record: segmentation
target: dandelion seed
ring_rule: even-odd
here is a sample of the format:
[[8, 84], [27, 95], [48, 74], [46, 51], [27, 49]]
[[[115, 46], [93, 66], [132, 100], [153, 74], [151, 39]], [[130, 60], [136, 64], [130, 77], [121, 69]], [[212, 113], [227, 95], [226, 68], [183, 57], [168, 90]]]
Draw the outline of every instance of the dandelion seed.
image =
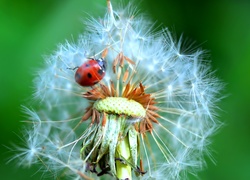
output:
[[[43, 105], [39, 111], [25, 109], [26, 113], [30, 116], [29, 120], [33, 125], [27, 134], [27, 148], [15, 148], [21, 152], [13, 158], [22, 158], [22, 164], [31, 164], [39, 162], [56, 177], [67, 176], [77, 179], [95, 179], [101, 176], [106, 175], [121, 179], [164, 179], [177, 179], [185, 176], [187, 172], [194, 173], [204, 165], [203, 155], [209, 142], [209, 138], [219, 126], [215, 118], [216, 103], [221, 99], [217, 97], [222, 87], [221, 83], [210, 70], [209, 63], [204, 61], [202, 50], [188, 54], [181, 52], [181, 41], [175, 42], [167, 28], [155, 34], [151, 32], [153, 24], [138, 14], [132, 4], [117, 9], [113, 9], [111, 2], [107, 0], [108, 7], [106, 15], [102, 19], [98, 20], [91, 18], [86, 21], [85, 25], [87, 32], [81, 35], [77, 44], [67, 43], [58, 47], [58, 51], [46, 59], [47, 66], [39, 72], [38, 77], [35, 81], [36, 89], [34, 96]], [[95, 68], [89, 62], [90, 58]]]

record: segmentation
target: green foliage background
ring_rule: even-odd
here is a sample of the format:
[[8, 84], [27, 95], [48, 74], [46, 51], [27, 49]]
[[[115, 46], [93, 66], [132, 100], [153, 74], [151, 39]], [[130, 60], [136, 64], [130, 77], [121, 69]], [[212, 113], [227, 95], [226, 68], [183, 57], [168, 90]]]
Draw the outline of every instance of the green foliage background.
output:
[[[182, 33], [191, 42], [196, 40], [196, 45], [208, 50], [211, 55], [213, 68], [218, 70], [217, 75], [227, 83], [225, 91], [229, 96], [219, 104], [221, 109], [219, 118], [225, 123], [225, 127], [212, 139], [213, 143], [211, 148], [216, 151], [212, 153], [216, 161], [216, 166], [208, 159], [208, 168], [198, 174], [202, 180], [219, 179], [234, 179], [245, 180], [250, 179], [250, 77], [250, 0], [210, 0], [203, 1], [199, 0], [142, 0], [136, 3], [140, 11], [148, 15], [152, 21], [157, 21], [156, 25], [167, 26], [179, 37]], [[18, 142], [22, 140], [18, 138], [22, 125], [20, 121], [24, 119], [21, 109], [21, 105], [26, 104], [32, 93], [32, 80], [37, 69], [42, 67], [43, 61], [42, 55], [47, 55], [54, 51], [58, 43], [62, 43], [66, 40], [76, 40], [79, 34], [85, 30], [81, 20], [87, 16], [86, 12], [96, 17], [100, 16], [105, 10], [105, 0], [45, 0], [41, 1], [35, 0], [0, 0], [0, 113], [0, 128], [1, 132], [0, 141], [0, 178], [4, 180], [14, 180], [40, 179], [41, 173], [34, 167], [25, 169], [18, 167], [13, 163], [5, 164], [11, 154], [3, 145], [10, 146], [10, 142]]]

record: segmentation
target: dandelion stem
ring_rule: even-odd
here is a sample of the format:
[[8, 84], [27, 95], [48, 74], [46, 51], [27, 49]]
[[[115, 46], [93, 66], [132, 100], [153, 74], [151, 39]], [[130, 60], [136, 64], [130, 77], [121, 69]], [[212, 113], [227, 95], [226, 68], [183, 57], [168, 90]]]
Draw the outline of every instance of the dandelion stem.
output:
[[[117, 160], [116, 162], [117, 174], [117, 178], [120, 179], [127, 179], [132, 180], [131, 169], [130, 165], [129, 165], [121, 160]], [[129, 143], [128, 136], [127, 136], [121, 141], [120, 142], [117, 147], [117, 154], [121, 155], [124, 159], [129, 160], [131, 156], [129, 147]]]

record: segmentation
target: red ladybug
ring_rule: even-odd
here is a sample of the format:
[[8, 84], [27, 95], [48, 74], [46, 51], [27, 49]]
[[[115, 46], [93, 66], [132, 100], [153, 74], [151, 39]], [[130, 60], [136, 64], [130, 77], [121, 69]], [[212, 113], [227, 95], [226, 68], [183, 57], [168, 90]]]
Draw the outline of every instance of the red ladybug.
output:
[[106, 67], [106, 62], [103, 57], [98, 59], [90, 59], [81, 65], [77, 70], [75, 74], [75, 80], [79, 85], [84, 86], [92, 86], [102, 80], [105, 75]]

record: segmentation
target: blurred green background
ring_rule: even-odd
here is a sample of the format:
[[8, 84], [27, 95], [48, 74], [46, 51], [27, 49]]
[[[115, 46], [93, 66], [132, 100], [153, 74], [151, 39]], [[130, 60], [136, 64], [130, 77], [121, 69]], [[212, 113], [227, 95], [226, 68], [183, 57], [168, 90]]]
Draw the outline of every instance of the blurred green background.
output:
[[[211, 55], [213, 68], [218, 70], [217, 74], [226, 84], [225, 93], [230, 95], [219, 104], [221, 109], [219, 118], [227, 125], [212, 139], [213, 143], [211, 147], [214, 151], [213, 155], [217, 162], [216, 166], [208, 159], [208, 167], [198, 174], [201, 180], [220, 179], [250, 180], [250, 0], [234, 0], [200, 1], [196, 0], [141, 0], [136, 2], [141, 12], [146, 13], [153, 21], [157, 21], [157, 25], [168, 26], [178, 37], [183, 33], [185, 38], [208, 50]], [[32, 95], [32, 80], [37, 69], [43, 66], [43, 55], [47, 55], [54, 51], [58, 43], [62, 43], [67, 39], [71, 41], [76, 40], [79, 34], [85, 30], [81, 20], [87, 16], [86, 12], [96, 17], [101, 16], [105, 9], [105, 0], [0, 0], [0, 107], [1, 145], [9, 145], [13, 142], [20, 141], [16, 135], [20, 133], [23, 117], [19, 107], [23, 104], [27, 104], [27, 99]], [[12, 163], [5, 164], [10, 155], [5, 147], [1, 146], [0, 159], [0, 180], [15, 180], [40, 179], [41, 174], [34, 167], [29, 169], [21, 168]]]

